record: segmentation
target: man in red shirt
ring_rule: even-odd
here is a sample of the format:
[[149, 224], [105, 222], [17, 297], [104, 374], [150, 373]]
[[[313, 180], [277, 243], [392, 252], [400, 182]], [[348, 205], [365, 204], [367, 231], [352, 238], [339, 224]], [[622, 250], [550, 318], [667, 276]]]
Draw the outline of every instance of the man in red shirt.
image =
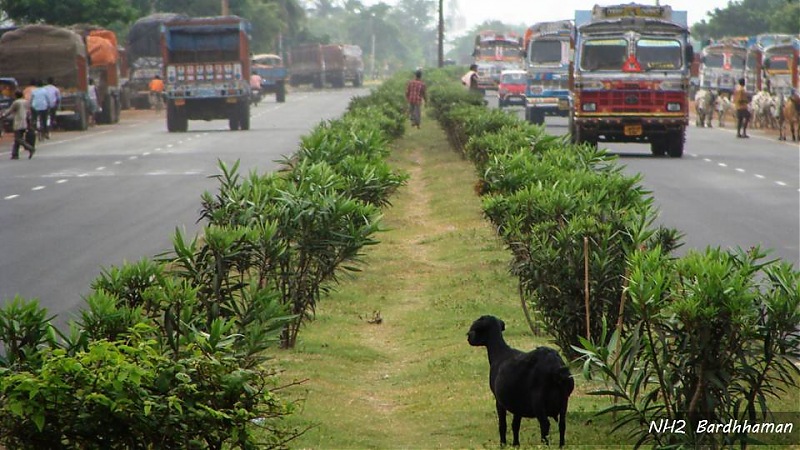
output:
[[421, 115], [421, 105], [423, 101], [427, 101], [426, 96], [426, 87], [422, 79], [422, 71], [418, 69], [415, 73], [415, 78], [411, 80], [407, 83], [406, 94], [406, 99], [409, 104], [409, 109], [412, 126], [420, 127]]

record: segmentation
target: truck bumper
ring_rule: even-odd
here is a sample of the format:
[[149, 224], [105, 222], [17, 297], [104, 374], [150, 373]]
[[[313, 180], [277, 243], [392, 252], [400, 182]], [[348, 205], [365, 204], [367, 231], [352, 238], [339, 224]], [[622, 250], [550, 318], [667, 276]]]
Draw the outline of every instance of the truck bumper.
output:
[[689, 122], [687, 117], [639, 117], [635, 118], [627, 117], [615, 117], [576, 117], [573, 124], [580, 129], [582, 134], [596, 136], [598, 141], [611, 142], [648, 142], [654, 137], [658, 137], [677, 132], [683, 132]]
[[234, 96], [224, 97], [209, 97], [203, 98], [181, 97], [168, 97], [168, 102], [184, 114], [188, 120], [208, 120], [225, 119], [236, 113], [242, 105], [249, 104], [249, 95], [238, 97]]
[[550, 97], [528, 97], [527, 99], [526, 108], [546, 116], [555, 116], [568, 117], [570, 110], [570, 103], [568, 98]]

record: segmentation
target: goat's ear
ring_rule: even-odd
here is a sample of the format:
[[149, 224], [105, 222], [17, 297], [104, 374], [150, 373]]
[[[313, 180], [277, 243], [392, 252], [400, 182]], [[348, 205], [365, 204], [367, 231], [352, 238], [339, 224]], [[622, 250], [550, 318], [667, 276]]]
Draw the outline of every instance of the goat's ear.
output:
[[504, 331], [505, 329], [505, 323], [501, 320], [499, 320], [500, 326], [501, 331]]

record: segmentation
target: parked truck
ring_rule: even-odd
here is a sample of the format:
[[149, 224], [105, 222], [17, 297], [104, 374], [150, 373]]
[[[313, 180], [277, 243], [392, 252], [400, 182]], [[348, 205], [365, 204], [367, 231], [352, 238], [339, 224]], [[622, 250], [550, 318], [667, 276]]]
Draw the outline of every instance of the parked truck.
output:
[[738, 80], [744, 77], [747, 57], [747, 44], [745, 40], [730, 38], [712, 42], [704, 47], [701, 52], [700, 77], [700, 88], [722, 93], [732, 94]]
[[316, 43], [309, 44], [300, 44], [291, 48], [288, 55], [288, 62], [290, 77], [290, 85], [294, 87], [304, 84], [312, 84], [313, 88], [321, 89], [326, 82], [325, 75], [325, 64], [322, 47], [322, 44]]
[[127, 80], [122, 84], [121, 101], [123, 109], [133, 108], [138, 109], [151, 109], [150, 99], [149, 84], [155, 75], [162, 75], [163, 65], [161, 49], [161, 25], [170, 20], [188, 18], [188, 16], [171, 13], [158, 13], [140, 18], [130, 28], [125, 47], [128, 70]]
[[167, 106], [167, 127], [170, 132], [186, 132], [189, 120], [201, 120], [228, 119], [230, 130], [248, 130], [250, 126], [250, 92], [249, 75], [251, 71], [250, 46], [250, 23], [238, 16], [217, 16], [200, 18], [175, 19], [162, 24], [162, 54], [165, 76], [165, 91]]
[[3, 34], [0, 38], [0, 75], [16, 78], [20, 83], [27, 83], [31, 80], [46, 80], [51, 77], [55, 79], [62, 96], [57, 115], [59, 124], [68, 124], [77, 129], [84, 130], [88, 127], [88, 98], [87, 94], [89, 71], [87, 47], [79, 33], [63, 28], [39, 24], [23, 26]]
[[261, 89], [262, 93], [274, 93], [276, 97], [276, 102], [281, 103], [285, 102], [286, 94], [286, 85], [288, 77], [288, 72], [286, 67], [284, 66], [282, 58], [276, 54], [257, 54], [252, 57], [252, 71], [256, 73], [262, 78], [261, 85]]
[[570, 85], [570, 60], [573, 49], [573, 41], [572, 37], [573, 25], [569, 19], [560, 21], [537, 23], [528, 28], [524, 36], [526, 69], [528, 74], [528, 81], [526, 91], [526, 118], [530, 123], [543, 124], [546, 116], [554, 116], [569, 117], [571, 100]]
[[574, 142], [595, 145], [600, 141], [649, 143], [653, 154], [659, 156], [667, 154], [672, 157], [681, 157], [684, 151], [685, 131], [688, 124], [688, 104], [689, 72], [694, 53], [687, 40], [689, 34], [686, 11], [673, 11], [670, 6], [658, 5], [623, 4], [611, 6], [596, 6], [590, 11], [576, 11], [575, 23], [576, 29], [573, 96], [574, 100], [570, 117], [570, 130]]
[[496, 90], [499, 84], [500, 75], [503, 70], [523, 69], [523, 39], [514, 32], [507, 32], [501, 33], [489, 30], [482, 30], [475, 36], [473, 54], [473, 61], [478, 67], [478, 87], [483, 90]]
[[105, 124], [118, 123], [120, 116], [121, 104], [120, 100], [121, 88], [120, 76], [121, 68], [121, 63], [116, 34], [112, 31], [97, 26], [87, 25], [78, 25], [72, 29], [79, 33], [85, 41], [89, 58], [89, 76], [94, 82], [97, 92], [99, 109], [96, 114], [96, 122]]
[[763, 70], [770, 92], [776, 95], [784, 97], [789, 97], [800, 88], [800, 41], [800, 37], [791, 37], [783, 40], [778, 40], [772, 45], [765, 48], [763, 52]]

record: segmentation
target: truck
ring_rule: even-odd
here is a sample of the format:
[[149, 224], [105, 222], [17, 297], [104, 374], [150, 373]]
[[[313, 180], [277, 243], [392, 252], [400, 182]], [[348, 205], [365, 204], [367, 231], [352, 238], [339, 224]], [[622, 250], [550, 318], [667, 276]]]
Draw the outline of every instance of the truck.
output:
[[286, 94], [286, 85], [288, 77], [288, 70], [284, 65], [281, 56], [274, 54], [257, 54], [252, 57], [252, 71], [256, 73], [262, 78], [261, 85], [262, 93], [274, 93], [276, 97], [276, 102], [281, 103], [285, 102]]
[[288, 55], [288, 60], [290, 85], [294, 87], [303, 84], [311, 84], [314, 88], [319, 89], [323, 87], [325, 83], [325, 63], [323, 55], [322, 44], [316, 43], [306, 43], [297, 45], [291, 48]]
[[798, 90], [798, 75], [800, 60], [800, 38], [796, 37], [792, 37], [784, 40], [780, 40], [765, 48], [763, 52], [763, 69], [765, 81], [770, 92], [775, 95], [784, 97], [788, 97]]
[[23, 26], [3, 34], [0, 38], [0, 72], [3, 76], [12, 77], [22, 83], [27, 83], [31, 80], [46, 80], [52, 76], [58, 86], [62, 97], [57, 113], [59, 125], [71, 125], [73, 129], [84, 130], [88, 128], [88, 91], [89, 65], [87, 47], [81, 35], [69, 29], [47, 25], [36, 24]]
[[704, 89], [722, 93], [732, 94], [738, 80], [744, 77], [747, 53], [747, 45], [744, 39], [727, 38], [722, 40], [713, 41], [704, 47], [701, 52], [700, 79], [700, 87]]
[[482, 30], [475, 37], [473, 55], [473, 63], [478, 66], [478, 87], [483, 90], [496, 90], [498, 86], [500, 75], [503, 70], [523, 69], [523, 40], [514, 32], [501, 33], [490, 30]]
[[98, 26], [88, 25], [77, 25], [71, 28], [81, 35], [86, 43], [89, 60], [89, 76], [94, 82], [97, 92], [99, 110], [96, 115], [97, 122], [105, 124], [118, 123], [120, 116], [121, 104], [120, 100], [121, 92], [121, 61], [116, 34], [112, 31]]
[[525, 117], [530, 123], [543, 124], [546, 116], [554, 116], [569, 117], [571, 100], [570, 85], [570, 59], [574, 48], [572, 35], [574, 27], [571, 20], [537, 23], [528, 28], [523, 38], [525, 50], [525, 60], [528, 77], [526, 92]]
[[167, 126], [168, 132], [186, 132], [188, 127], [188, 120], [201, 120], [228, 119], [230, 130], [248, 130], [250, 126], [250, 89], [249, 76], [251, 72], [250, 45], [250, 22], [237, 16], [216, 16], [170, 20], [162, 25], [162, 58], [164, 69]]
[[150, 99], [149, 84], [156, 74], [161, 76], [163, 68], [160, 43], [161, 35], [161, 25], [170, 20], [188, 18], [188, 16], [172, 13], [157, 13], [140, 18], [131, 26], [127, 38], [125, 49], [128, 71], [127, 78], [122, 85], [121, 94], [122, 109], [151, 109]]
[[342, 88], [348, 81], [355, 87], [360, 87], [363, 83], [363, 78], [364, 66], [362, 56], [362, 50], [358, 45], [338, 44], [330, 44], [322, 47], [325, 70], [325, 78], [333, 87]]
[[687, 11], [676, 11], [666, 5], [631, 4], [604, 6], [595, 5], [593, 9], [576, 11], [575, 56], [573, 73], [574, 85], [569, 127], [573, 142], [596, 146], [599, 141], [649, 143], [653, 155], [660, 156], [681, 157], [684, 151], [685, 131], [688, 124], [688, 97], [690, 66], [693, 59], [693, 50], [688, 40]]

